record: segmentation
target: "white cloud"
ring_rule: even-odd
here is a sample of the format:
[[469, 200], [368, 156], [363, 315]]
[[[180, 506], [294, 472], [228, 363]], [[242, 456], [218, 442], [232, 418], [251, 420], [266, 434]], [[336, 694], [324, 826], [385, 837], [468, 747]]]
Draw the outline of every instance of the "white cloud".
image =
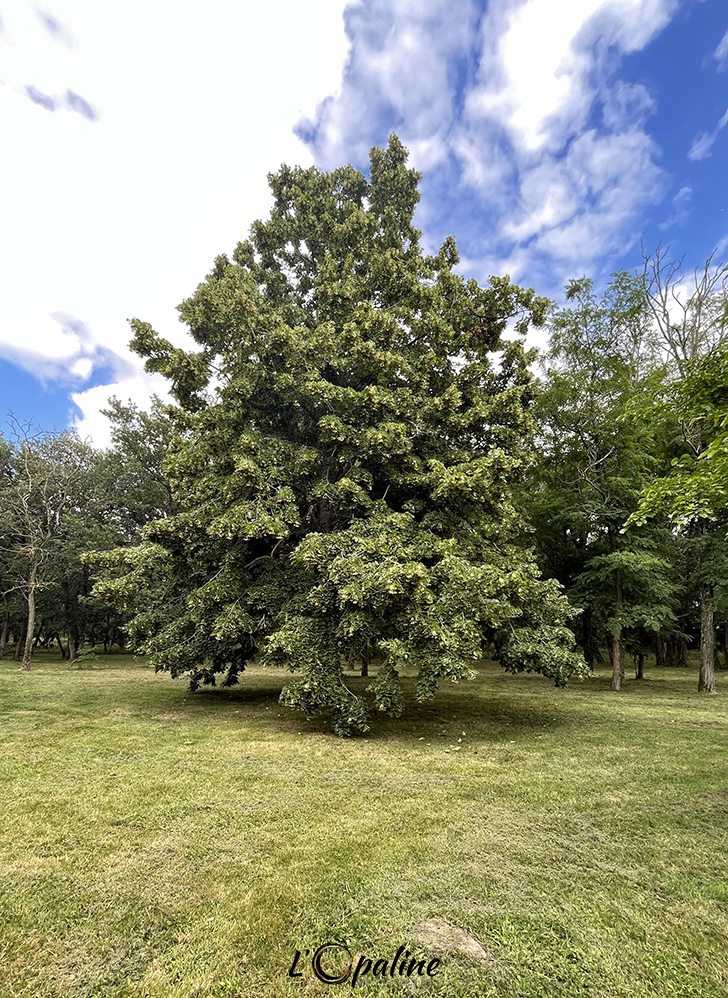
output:
[[348, 10], [347, 25], [353, 47], [338, 96], [321, 103], [308, 134], [319, 163], [328, 166], [348, 155], [364, 163], [369, 144], [382, 141], [388, 123], [410, 148], [414, 166], [428, 166], [418, 224], [427, 231], [457, 229], [469, 271], [483, 278], [489, 269], [510, 268], [511, 276], [558, 283], [576, 266], [586, 269], [609, 253], [625, 249], [634, 238], [639, 211], [662, 197], [667, 183], [658, 164], [659, 150], [644, 127], [655, 103], [645, 87], [618, 79], [619, 56], [641, 49], [670, 21], [678, 0], [490, 0], [485, 12], [472, 0], [361, 0]]
[[695, 138], [687, 157], [692, 161], [699, 161], [704, 159], [711, 155], [713, 146], [721, 131], [725, 127], [728, 122], [728, 110], [721, 117], [712, 132], [703, 132]]
[[722, 255], [728, 247], [728, 234], [726, 234], [718, 243], [715, 249], [715, 255], [719, 261], [722, 259]]
[[39, 378], [54, 378], [66, 371], [69, 363], [82, 351], [81, 339], [76, 331], [56, 321], [50, 315], [5, 315], [0, 322], [0, 353]]
[[114, 396], [124, 401], [130, 400], [140, 408], [149, 411], [151, 394], [156, 394], [164, 400], [169, 401], [166, 382], [160, 375], [148, 375], [142, 372], [130, 377], [120, 379], [111, 384], [99, 385], [81, 392], [72, 393], [72, 402], [81, 409], [82, 416], [73, 416], [72, 423], [82, 439], [90, 439], [97, 447], [106, 448], [111, 445], [111, 437], [109, 421], [102, 414], [102, 410], [108, 407], [109, 401]]
[[[50, 23], [26, 0], [5, 0], [0, 38], [0, 111], [6, 155], [3, 160], [3, 222], [0, 237], [0, 355], [45, 378], [75, 384], [104, 367], [120, 378], [143, 377], [139, 360], [128, 352], [128, 317], [148, 318], [163, 335], [185, 342], [174, 306], [193, 291], [220, 252], [229, 252], [270, 205], [266, 174], [284, 162], [312, 163], [311, 153], [291, 130], [301, 115], [312, 111], [321, 95], [336, 90], [347, 50], [342, 15], [345, 0], [273, 0], [266, 4], [232, 4], [224, 0], [210, 0], [203, 7], [164, 0], [155, 3], [133, 0], [114, 10], [87, 0], [53, 0]], [[77, 317], [78, 330], [54, 316]], [[85, 395], [87, 410], [96, 396]]]
[[[477, 83], [468, 98], [463, 128], [480, 139], [480, 148], [486, 148], [495, 126], [508, 137], [518, 177], [517, 186], [500, 219], [499, 235], [529, 246], [520, 256], [520, 267], [533, 269], [535, 256], [550, 256], [563, 277], [575, 266], [588, 267], [602, 255], [622, 248], [632, 235], [629, 226], [637, 211], [661, 195], [661, 176], [655, 160], [659, 151], [643, 128], [654, 103], [644, 87], [611, 79], [607, 55], [614, 47], [625, 52], [641, 47], [666, 23], [674, 4], [657, 0], [606, 2], [602, 0], [528, 0], [518, 5], [504, 2], [493, 7], [481, 30], [492, 39], [485, 45]], [[492, 40], [499, 24], [505, 27], [495, 44]]]
[[719, 64], [719, 68], [722, 68], [724, 63], [728, 60], [728, 32], [727, 30], [714, 52], [714, 57]]
[[[645, 124], [655, 105], [645, 87], [618, 79], [619, 57], [642, 48], [669, 22], [678, 0], [490, 0], [484, 13], [481, 0], [352, 0], [344, 11], [349, 47], [341, 18], [346, 0], [278, 0], [256, 5], [211, 0], [202, 8], [165, 1], [131, 0], [114, 14], [90, 0], [53, 0], [54, 29], [23, 0], [6, 0], [0, 44], [0, 110], [5, 144], [15, 151], [3, 163], [6, 198], [0, 246], [0, 353], [42, 377], [67, 383], [83, 413], [78, 426], [103, 438], [98, 412], [110, 395], [132, 392], [139, 402], [152, 384], [128, 346], [128, 317], [139, 316], [180, 345], [188, 341], [174, 309], [208, 271], [215, 255], [231, 249], [270, 205], [265, 175], [284, 161], [332, 167], [347, 161], [365, 165], [369, 148], [394, 127], [409, 147], [413, 165], [426, 171], [418, 223], [432, 236], [457, 231], [465, 268], [480, 278], [500, 271], [552, 290], [564, 277], [630, 245], [643, 207], [661, 197], [666, 183]], [[83, 389], [84, 380], [103, 371], [116, 384]]]
[[93, 361], [89, 358], [82, 357], [75, 361], [71, 368], [71, 372], [75, 375], [84, 380], [88, 379], [93, 370]]
[[665, 231], [672, 227], [683, 223], [689, 216], [689, 209], [692, 198], [692, 187], [683, 185], [673, 198], [673, 212], [659, 226], [660, 231]]

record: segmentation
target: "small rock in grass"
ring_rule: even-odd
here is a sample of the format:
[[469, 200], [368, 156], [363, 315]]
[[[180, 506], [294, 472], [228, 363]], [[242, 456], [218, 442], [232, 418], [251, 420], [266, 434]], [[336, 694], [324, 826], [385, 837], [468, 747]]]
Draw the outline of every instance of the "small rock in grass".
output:
[[493, 955], [470, 933], [441, 919], [429, 919], [414, 927], [412, 931], [415, 937], [422, 947], [426, 949], [430, 948], [447, 952], [456, 950], [466, 954], [481, 962], [493, 962]]

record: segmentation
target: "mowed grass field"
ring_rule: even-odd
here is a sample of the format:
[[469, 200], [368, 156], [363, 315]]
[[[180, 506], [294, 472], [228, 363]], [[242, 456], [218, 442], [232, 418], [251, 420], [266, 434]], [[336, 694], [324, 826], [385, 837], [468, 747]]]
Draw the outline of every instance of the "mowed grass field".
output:
[[[398, 947], [442, 961], [434, 978], [362, 978], [355, 993], [510, 998], [728, 996], [728, 674], [720, 674], [717, 696], [697, 695], [694, 670], [649, 670], [647, 682], [628, 681], [622, 694], [609, 694], [607, 672], [561, 692], [536, 676], [509, 676], [487, 663], [476, 682], [444, 686], [432, 704], [410, 707], [402, 721], [377, 720], [369, 737], [343, 741], [277, 703], [287, 675], [253, 668], [235, 690], [185, 694], [185, 686], [129, 657], [109, 655], [82, 669], [42, 656], [27, 676], [12, 662], [0, 662], [0, 994], [5, 998], [170, 998], [344, 994], [352, 984], [321, 984], [303, 958], [300, 979], [287, 976], [295, 954], [332, 941], [346, 945], [354, 956], [391, 959]], [[417, 944], [417, 925], [441, 918], [474, 934], [488, 952], [485, 961]]]

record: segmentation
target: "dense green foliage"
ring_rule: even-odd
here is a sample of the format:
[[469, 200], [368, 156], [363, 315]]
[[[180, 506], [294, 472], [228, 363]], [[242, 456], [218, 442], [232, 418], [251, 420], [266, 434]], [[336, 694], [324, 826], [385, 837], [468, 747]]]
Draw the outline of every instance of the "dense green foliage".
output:
[[624, 524], [637, 507], [643, 490], [665, 463], [664, 450], [669, 434], [663, 425], [655, 423], [647, 406], [640, 421], [630, 419], [630, 405], [660, 384], [648, 352], [649, 317], [642, 279], [623, 273], [616, 274], [600, 299], [595, 296], [589, 279], [573, 280], [566, 289], [566, 306], [553, 310], [550, 319], [551, 341], [546, 360], [546, 375], [537, 410], [539, 438], [529, 478], [529, 510], [545, 570], [561, 581], [575, 605], [581, 608], [582, 643], [588, 661], [593, 664], [606, 643], [614, 670], [613, 687], [619, 689], [624, 672], [623, 653], [628, 649], [640, 659], [656, 636], [676, 632], [677, 582], [674, 569], [675, 541], [663, 524], [623, 531]]
[[[662, 664], [686, 664], [688, 646], [701, 648], [700, 689], [715, 690], [715, 613], [728, 615], [728, 354], [724, 345], [728, 307], [728, 268], [709, 259], [685, 292], [682, 265], [659, 249], [640, 274], [616, 273], [600, 297], [587, 277], [570, 281], [561, 308], [503, 277], [493, 277], [484, 288], [456, 273], [458, 254], [451, 237], [434, 256], [424, 253], [413, 220], [420, 176], [406, 166], [406, 152], [394, 136], [386, 149], [372, 149], [369, 178], [347, 166], [329, 173], [284, 167], [270, 178], [274, 208], [229, 258], [223, 256], [179, 311], [196, 346], [186, 351], [161, 338], [144, 322], [134, 320], [133, 348], [170, 383], [174, 406], [154, 400], [149, 414], [115, 399], [110, 406], [112, 448], [97, 452], [69, 434], [34, 434], [21, 428], [0, 444], [0, 658], [9, 642], [28, 669], [32, 648], [56, 642], [71, 660], [85, 645], [126, 643], [196, 689], [205, 684], [232, 686], [252, 659], [288, 669], [298, 677], [282, 694], [285, 704], [326, 716], [341, 735], [368, 729], [372, 708], [397, 717], [404, 711], [401, 669], [417, 667], [416, 700], [432, 698], [439, 680], [468, 678], [486, 651], [511, 672], [535, 671], [561, 684], [610, 656], [613, 690], [621, 689], [628, 653], [641, 679], [648, 651]], [[536, 352], [524, 349], [529, 328], [547, 323], [550, 338], [539, 381], [532, 374]], [[354, 692], [346, 672], [360, 668], [370, 683]]]
[[[402, 667], [417, 664], [417, 699], [432, 697], [438, 678], [465, 679], [488, 647], [507, 670], [543, 672], [559, 685], [584, 668], [568, 628], [569, 606], [555, 582], [541, 580], [534, 560], [519, 541], [524, 525], [510, 493], [532, 425], [533, 388], [523, 338], [531, 322], [541, 323], [547, 302], [502, 278], [484, 288], [453, 273], [459, 259], [452, 239], [434, 256], [424, 255], [412, 222], [419, 175], [406, 167], [406, 152], [394, 137], [386, 150], [373, 150], [369, 180], [349, 166], [332, 172], [284, 168], [270, 180], [275, 202], [269, 221], [257, 223], [230, 260], [224, 257], [180, 310], [199, 349], [188, 354], [156, 336], [146, 323], [135, 321], [133, 347], [147, 359], [147, 369], [169, 377], [178, 406], [173, 416], [178, 432], [164, 466], [179, 512], [145, 527], [142, 548], [115, 554], [115, 564], [128, 570], [104, 589], [138, 612], [129, 628], [134, 640], [157, 667], [190, 674], [193, 690], [201, 683], [235, 683], [246, 663], [256, 656], [300, 674], [300, 682], [284, 690], [283, 701], [308, 713], [325, 711], [340, 734], [369, 728], [369, 704], [345, 682], [345, 662], [375, 658], [380, 665], [368, 691], [376, 709], [399, 715], [404, 705], [399, 676]], [[510, 321], [515, 322], [515, 336], [503, 336]]]
[[[677, 525], [684, 526], [694, 519], [715, 519], [716, 513], [728, 509], [728, 348], [724, 346], [696, 360], [681, 379], [664, 385], [659, 398], [660, 404], [678, 419], [683, 431], [681, 452], [673, 458], [670, 471], [649, 484], [640, 503], [639, 510], [631, 517], [631, 522], [642, 523], [661, 513], [667, 513]], [[635, 414], [638, 418], [642, 415], [638, 408]]]

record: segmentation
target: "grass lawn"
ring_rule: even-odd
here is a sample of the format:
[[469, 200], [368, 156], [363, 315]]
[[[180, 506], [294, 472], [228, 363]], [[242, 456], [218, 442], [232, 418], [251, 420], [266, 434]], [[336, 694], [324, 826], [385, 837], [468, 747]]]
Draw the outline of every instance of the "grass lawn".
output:
[[[391, 959], [399, 945], [442, 962], [434, 978], [364, 978], [356, 993], [545, 998], [571, 995], [710, 998], [728, 995], [728, 675], [719, 674], [719, 696], [697, 695], [695, 670], [648, 670], [648, 680], [610, 695], [607, 673], [561, 692], [536, 676], [512, 677], [487, 664], [476, 682], [444, 687], [433, 704], [411, 707], [403, 721], [378, 721], [369, 737], [342, 741], [276, 702], [287, 675], [252, 668], [237, 690], [185, 694], [184, 686], [125, 656], [103, 657], [82, 670], [42, 655], [27, 676], [12, 662], [0, 662], [0, 996], [31, 998], [171, 998], [345, 994], [352, 986], [320, 983], [304, 960], [300, 979], [287, 976], [294, 955], [332, 940], [347, 945], [354, 956]], [[488, 951], [486, 960], [419, 946], [412, 933], [426, 919], [443, 919], [474, 934]]]

